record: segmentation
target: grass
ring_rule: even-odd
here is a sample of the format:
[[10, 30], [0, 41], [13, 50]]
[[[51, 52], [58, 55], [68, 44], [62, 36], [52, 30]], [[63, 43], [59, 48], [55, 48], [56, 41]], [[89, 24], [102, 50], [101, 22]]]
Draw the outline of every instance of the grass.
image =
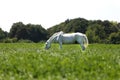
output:
[[63, 49], [61, 50], [59, 49], [59, 45], [57, 44], [52, 44], [52, 47], [48, 50], [44, 50], [44, 44], [42, 43], [34, 44], [36, 43], [19, 43], [7, 44], [1, 43], [0, 46], [0, 80], [120, 80], [120, 45], [106, 44], [90, 44], [86, 51], [81, 51], [80, 47], [78, 44], [70, 45], [63, 45]]

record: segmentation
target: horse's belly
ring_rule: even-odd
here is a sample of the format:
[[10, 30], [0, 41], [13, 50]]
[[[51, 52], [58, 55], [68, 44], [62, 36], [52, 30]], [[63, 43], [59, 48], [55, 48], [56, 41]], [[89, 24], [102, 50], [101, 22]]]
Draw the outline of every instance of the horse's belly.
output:
[[63, 41], [62, 42], [67, 44], [71, 43], [75, 43], [75, 41], [73, 37], [67, 37], [63, 38]]

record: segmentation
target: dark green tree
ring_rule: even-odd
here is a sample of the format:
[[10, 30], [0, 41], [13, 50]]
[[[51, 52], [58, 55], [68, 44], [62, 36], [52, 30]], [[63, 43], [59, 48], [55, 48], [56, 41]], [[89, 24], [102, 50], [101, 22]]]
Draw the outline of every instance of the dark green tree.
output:
[[[10, 38], [15, 38], [15, 37], [19, 39], [20, 37], [18, 36], [18, 33], [26, 26], [22, 22], [18, 22], [13, 24], [10, 30], [9, 35]], [[18, 37], [19, 37], [19, 38]]]
[[111, 43], [114, 44], [120, 44], [120, 31], [116, 33], [111, 33], [109, 37]]
[[110, 43], [111, 39], [110, 41], [109, 36], [113, 33], [118, 33], [116, 32], [120, 31], [120, 23], [119, 23], [112, 21], [104, 20], [106, 21], [96, 20], [87, 20], [83, 18], [77, 18], [73, 19], [68, 19], [64, 21], [66, 22], [63, 22], [48, 29], [47, 30], [49, 34], [49, 36], [50, 36], [56, 32], [61, 31], [61, 30], [68, 33], [75, 32], [77, 32], [86, 33], [89, 39], [89, 42], [92, 43]]
[[10, 33], [9, 34], [10, 38], [17, 38], [17, 40], [24, 39], [30, 40], [36, 42], [38, 42], [42, 40], [45, 40], [47, 35], [47, 32], [44, 28], [43, 29], [41, 25], [37, 25], [29, 24], [25, 25], [21, 22], [17, 22], [19, 23], [15, 23], [13, 24], [11, 30], [10, 28]]
[[103, 21], [104, 31], [105, 29], [106, 36], [109, 36], [111, 33], [118, 32], [118, 27], [119, 26], [115, 25], [109, 21], [108, 20], [104, 20], [106, 21]]
[[16, 37], [18, 40], [23, 39], [29, 39], [29, 35], [28, 31], [26, 27], [24, 27], [22, 28], [17, 30], [15, 38]]
[[[104, 32], [104, 26], [97, 24], [92, 24], [90, 25], [89, 25], [87, 30], [86, 33], [89, 39], [92, 40], [92, 43], [95, 43], [93, 42], [98, 43], [102, 43], [100, 42], [106, 43], [105, 39], [106, 40], [105, 30]], [[92, 36], [94, 37], [91, 37]], [[91, 42], [91, 41], [90, 40], [90, 42]]]
[[47, 32], [44, 28], [43, 29], [41, 25], [40, 25], [26, 24], [28, 25], [25, 26], [29, 29], [27, 29], [28, 31], [29, 39], [35, 42], [39, 42], [41, 40], [46, 40], [47, 38]]
[[8, 33], [6, 32], [4, 32], [0, 27], [0, 40], [3, 39], [5, 39], [7, 37]]

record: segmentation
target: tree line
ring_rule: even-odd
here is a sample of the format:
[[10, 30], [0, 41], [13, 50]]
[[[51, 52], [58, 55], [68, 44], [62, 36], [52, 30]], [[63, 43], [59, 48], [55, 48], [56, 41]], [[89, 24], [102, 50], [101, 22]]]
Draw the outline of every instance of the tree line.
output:
[[1, 29], [0, 28], [0, 33], [3, 33], [1, 34], [0, 35], [1, 37], [0, 38], [1, 42], [7, 42], [5, 43], [10, 42], [17, 42], [21, 41], [32, 42], [38, 42], [43, 41], [47, 39], [47, 30], [45, 29], [40, 25], [28, 24], [26, 25], [21, 22], [16, 22], [18, 23], [14, 23], [11, 28], [10, 31], [11, 32], [5, 32]]
[[12, 25], [10, 31], [8, 32], [3, 31], [0, 27], [0, 42], [20, 42], [20, 41], [35, 42], [46, 41], [50, 36], [56, 32], [61, 31], [63, 31], [67, 33], [78, 32], [80, 32], [86, 34], [90, 43], [105, 43], [120, 44], [120, 23], [114, 21], [110, 21], [106, 20], [105, 21], [99, 20], [89, 20], [82, 18], [77, 18], [73, 19], [68, 19], [61, 23], [57, 25], [53, 26], [52, 27], [47, 29], [48, 30], [44, 29], [41, 25], [30, 24], [26, 24], [26, 25], [21, 22], [17, 22]]
[[106, 21], [98, 20], [87, 20], [83, 18], [78, 18], [74, 19], [68, 19], [63, 22], [48, 29], [48, 34], [52, 35], [54, 33], [62, 30], [63, 31], [67, 33], [78, 32], [80, 32], [86, 34], [88, 38], [90, 44], [91, 43], [111, 43], [116, 44], [120, 43], [120, 23], [114, 22], [116, 21], [112, 21], [104, 20]]

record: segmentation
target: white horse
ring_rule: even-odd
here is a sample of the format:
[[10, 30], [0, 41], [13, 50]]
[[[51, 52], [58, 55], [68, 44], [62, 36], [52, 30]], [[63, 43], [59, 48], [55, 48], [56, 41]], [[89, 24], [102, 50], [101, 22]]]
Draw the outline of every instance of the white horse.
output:
[[66, 34], [61, 31], [56, 33], [55, 33], [46, 41], [45, 45], [45, 49], [49, 49], [51, 47], [51, 43], [54, 42], [59, 42], [60, 48], [62, 48], [62, 44], [67, 43], [67, 44], [71, 44], [76, 42], [79, 43], [83, 51], [84, 50], [85, 50], [88, 45], [88, 40], [86, 35], [82, 33], [76, 32], [78, 33], [68, 33]]

